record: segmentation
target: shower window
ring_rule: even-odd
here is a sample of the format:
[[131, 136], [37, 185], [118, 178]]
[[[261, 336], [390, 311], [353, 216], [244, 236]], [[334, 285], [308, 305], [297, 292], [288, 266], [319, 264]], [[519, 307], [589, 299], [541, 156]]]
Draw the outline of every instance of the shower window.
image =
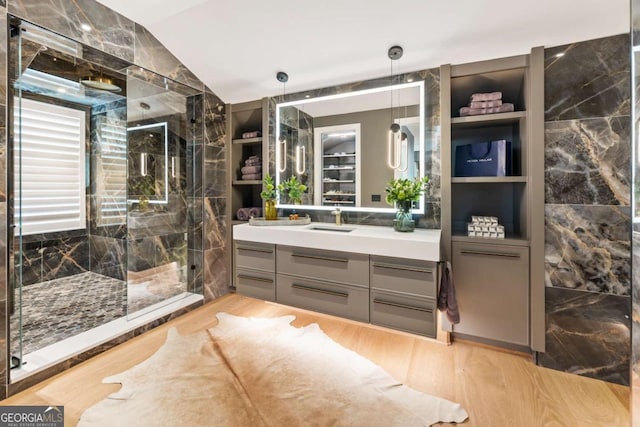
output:
[[81, 229], [86, 229], [85, 170], [85, 130], [86, 116], [84, 111], [23, 98], [15, 100], [16, 104], [21, 103], [21, 111], [16, 108], [16, 135], [23, 142], [15, 151], [15, 166], [16, 182], [20, 182], [17, 178], [22, 174], [21, 186], [16, 189], [18, 199], [22, 202], [16, 205], [16, 216], [21, 217], [21, 231], [23, 235]]

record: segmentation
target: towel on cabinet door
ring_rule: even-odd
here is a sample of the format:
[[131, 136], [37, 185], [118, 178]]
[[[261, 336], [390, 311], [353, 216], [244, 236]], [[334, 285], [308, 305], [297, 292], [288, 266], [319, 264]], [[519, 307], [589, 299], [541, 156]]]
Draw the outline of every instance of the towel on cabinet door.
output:
[[453, 278], [451, 264], [450, 262], [446, 262], [444, 266], [437, 301], [437, 305], [439, 310], [445, 313], [448, 319], [452, 324], [456, 324], [460, 322], [460, 316], [457, 303]]

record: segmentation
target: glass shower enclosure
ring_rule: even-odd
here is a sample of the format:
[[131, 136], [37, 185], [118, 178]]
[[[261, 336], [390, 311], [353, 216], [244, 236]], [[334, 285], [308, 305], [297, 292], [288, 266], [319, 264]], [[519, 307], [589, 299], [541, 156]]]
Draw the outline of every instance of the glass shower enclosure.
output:
[[10, 345], [12, 374], [24, 368], [24, 360], [47, 360], [47, 351], [72, 337], [86, 333], [118, 320], [130, 320], [202, 290], [189, 285], [188, 246], [193, 214], [188, 203], [194, 189], [194, 164], [193, 147], [197, 138], [194, 116], [200, 112], [201, 92], [107, 54], [14, 18], [10, 23], [9, 70], [9, 132], [8, 155], [9, 222], [10, 260]]

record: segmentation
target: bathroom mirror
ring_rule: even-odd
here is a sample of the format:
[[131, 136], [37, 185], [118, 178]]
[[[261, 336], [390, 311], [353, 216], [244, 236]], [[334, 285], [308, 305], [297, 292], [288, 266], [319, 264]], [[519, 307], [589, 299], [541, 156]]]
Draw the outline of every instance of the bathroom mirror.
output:
[[[393, 212], [395, 208], [386, 204], [384, 188], [391, 179], [423, 177], [425, 172], [424, 155], [425, 124], [424, 119], [424, 81], [418, 81], [280, 103], [276, 104], [275, 149], [275, 180], [277, 184], [293, 176], [308, 187], [300, 205], [294, 205], [282, 194], [277, 207], [283, 208], [334, 209], [338, 207], [346, 211]], [[424, 211], [422, 198], [415, 208], [416, 214]], [[399, 132], [390, 133], [391, 123], [399, 124]]]

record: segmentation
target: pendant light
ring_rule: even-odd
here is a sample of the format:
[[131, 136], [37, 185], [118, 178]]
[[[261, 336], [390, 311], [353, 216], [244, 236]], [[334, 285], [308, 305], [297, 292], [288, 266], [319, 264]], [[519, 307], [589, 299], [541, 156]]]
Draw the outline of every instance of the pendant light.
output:
[[[278, 136], [278, 140], [276, 154], [276, 166], [279, 172], [282, 173], [286, 171], [286, 158], [287, 144], [286, 137], [281, 134], [281, 129], [277, 129]], [[286, 93], [286, 83], [288, 80], [288, 74], [284, 72], [280, 71], [276, 75], [277, 80], [283, 84], [283, 99]]]
[[[396, 45], [388, 49], [388, 56], [391, 60], [390, 71], [390, 120], [391, 124], [388, 132], [387, 155], [387, 164], [392, 169], [400, 171], [406, 171], [408, 167], [408, 150], [407, 137], [405, 133], [401, 131], [400, 125], [394, 121], [393, 112], [393, 62], [401, 58], [403, 54], [403, 48]], [[403, 158], [407, 158], [404, 163], [404, 169], [402, 163]]]

